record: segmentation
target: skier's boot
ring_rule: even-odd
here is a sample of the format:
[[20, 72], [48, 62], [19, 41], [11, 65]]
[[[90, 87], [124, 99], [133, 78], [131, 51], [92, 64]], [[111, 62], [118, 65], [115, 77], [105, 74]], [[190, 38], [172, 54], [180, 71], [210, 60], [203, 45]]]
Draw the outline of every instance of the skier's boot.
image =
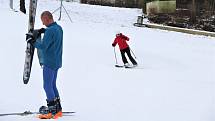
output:
[[55, 116], [57, 113], [57, 101], [55, 100], [49, 101], [47, 100], [48, 111], [46, 113], [42, 114], [41, 113], [38, 117], [41, 119], [55, 119], [59, 117]]
[[48, 114], [49, 112], [49, 110], [47, 106], [41, 106], [39, 109], [39, 113], [42, 114]]
[[136, 63], [134, 63], [133, 66], [134, 67], [138, 66], [138, 64]]
[[62, 109], [61, 104], [60, 97], [57, 97], [56, 99], [56, 103], [57, 107], [56, 105], [57, 111], [57, 112], [55, 116], [56, 118], [61, 117], [62, 117]]
[[132, 66], [128, 63], [125, 63], [124, 66], [126, 68], [130, 68]]

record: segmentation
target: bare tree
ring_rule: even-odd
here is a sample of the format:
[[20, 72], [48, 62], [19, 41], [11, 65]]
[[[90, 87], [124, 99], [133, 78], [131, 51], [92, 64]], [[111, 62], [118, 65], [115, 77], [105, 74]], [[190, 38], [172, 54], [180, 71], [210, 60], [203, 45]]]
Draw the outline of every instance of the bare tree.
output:
[[192, 5], [191, 10], [192, 8], [191, 13], [191, 22], [194, 23], [196, 22], [196, 4], [195, 0], [192, 0]]

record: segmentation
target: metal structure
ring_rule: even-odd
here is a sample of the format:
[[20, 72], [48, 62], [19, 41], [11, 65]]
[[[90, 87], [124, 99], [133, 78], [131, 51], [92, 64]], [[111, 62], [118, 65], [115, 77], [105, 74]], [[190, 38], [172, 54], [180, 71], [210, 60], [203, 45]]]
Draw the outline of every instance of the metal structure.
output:
[[63, 4], [63, 0], [61, 0], [60, 7], [56, 9], [53, 13], [54, 13], [59, 10], [60, 10], [60, 15], [58, 20], [60, 21], [61, 20], [62, 12], [62, 8], [63, 8], [67, 15], [70, 21], [72, 22], [72, 20], [67, 11]]

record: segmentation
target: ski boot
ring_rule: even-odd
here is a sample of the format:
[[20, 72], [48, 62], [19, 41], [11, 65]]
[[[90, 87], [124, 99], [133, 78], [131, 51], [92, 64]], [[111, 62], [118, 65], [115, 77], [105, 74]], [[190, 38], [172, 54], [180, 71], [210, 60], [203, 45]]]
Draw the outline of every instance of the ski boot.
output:
[[43, 119], [56, 119], [59, 117], [55, 114], [57, 114], [57, 104], [56, 100], [50, 101], [47, 100], [47, 106], [49, 107], [43, 106], [41, 106], [39, 112], [41, 113], [38, 117], [38, 118]]
[[42, 114], [48, 114], [49, 110], [47, 106], [41, 106], [39, 109], [39, 113]]
[[125, 63], [124, 66], [126, 68], [131, 68], [132, 67], [129, 63]]
[[60, 97], [58, 97], [57, 96], [56, 101], [57, 107], [56, 105], [57, 111], [56, 116], [61, 117], [62, 117], [62, 109], [61, 104]]
[[134, 62], [133, 67], [137, 67], [138, 65], [139, 64], [135, 63]]

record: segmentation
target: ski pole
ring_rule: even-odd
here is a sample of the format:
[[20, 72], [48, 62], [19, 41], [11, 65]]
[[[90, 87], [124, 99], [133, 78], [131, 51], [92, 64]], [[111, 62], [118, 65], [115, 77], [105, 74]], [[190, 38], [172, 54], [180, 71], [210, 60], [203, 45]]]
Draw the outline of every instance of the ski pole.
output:
[[137, 58], [131, 48], [130, 49], [136, 60], [136, 58]]
[[114, 46], [114, 53], [115, 57], [116, 65], [118, 64], [116, 55], [115, 48]]

